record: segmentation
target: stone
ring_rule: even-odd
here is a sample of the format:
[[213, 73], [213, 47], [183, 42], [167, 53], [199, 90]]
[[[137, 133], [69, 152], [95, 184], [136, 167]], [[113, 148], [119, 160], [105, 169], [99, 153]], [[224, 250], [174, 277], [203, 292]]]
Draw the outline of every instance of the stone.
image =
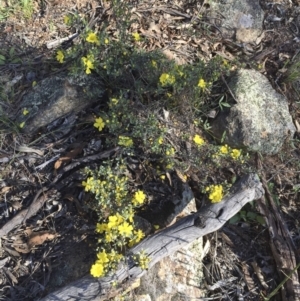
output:
[[200, 285], [203, 281], [202, 264], [202, 256], [204, 256], [203, 246], [203, 242], [202, 238], [198, 238], [193, 243], [170, 256], [157, 263], [141, 278], [140, 287], [135, 290], [136, 300], [140, 300], [138, 296], [143, 296], [148, 295], [146, 300], [153, 301], [163, 301], [198, 300], [202, 297], [204, 297], [204, 292], [200, 289]]
[[[25, 133], [32, 134], [36, 132], [40, 128], [48, 125], [55, 120], [71, 113], [77, 114], [92, 104], [100, 100], [105, 91], [100, 80], [92, 76], [72, 76], [64, 73], [44, 79], [36, 84], [31, 91], [24, 95], [20, 104], [16, 122], [19, 125], [25, 122], [24, 127], [21, 127]], [[25, 108], [28, 113], [25, 116], [23, 113]]]
[[246, 0], [242, 1], [238, 0], [226, 0], [222, 1], [209, 1], [213, 14], [212, 18], [217, 12], [216, 20], [221, 21], [220, 28], [224, 38], [231, 39], [246, 43], [255, 42], [256, 40], [262, 32], [264, 13], [259, 4], [259, 0]]
[[276, 92], [271, 85], [267, 78], [257, 71], [252, 70], [240, 69], [232, 78], [229, 83], [229, 87], [234, 95], [237, 103], [228, 110], [221, 113], [212, 124], [212, 131], [217, 138], [221, 139], [225, 131], [227, 133], [223, 142], [234, 148], [240, 148], [264, 154], [272, 155], [278, 153], [287, 138], [292, 138], [296, 129], [293, 123], [291, 115], [289, 113], [287, 101], [284, 96]]

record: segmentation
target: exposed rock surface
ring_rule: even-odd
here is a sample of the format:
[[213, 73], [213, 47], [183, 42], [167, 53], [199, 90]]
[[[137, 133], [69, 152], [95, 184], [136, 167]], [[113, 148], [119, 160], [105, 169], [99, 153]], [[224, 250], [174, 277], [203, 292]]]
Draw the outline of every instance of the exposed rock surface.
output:
[[210, 1], [211, 8], [213, 9], [213, 13], [221, 12], [222, 15], [217, 17], [221, 24], [220, 28], [225, 38], [235, 39], [239, 41], [247, 43], [254, 42], [262, 32], [263, 19], [264, 15], [263, 11], [260, 6], [258, 0], [246, 0], [242, 1], [236, 0], [228, 0], [222, 1]]
[[[41, 127], [46, 126], [55, 120], [71, 113], [77, 113], [84, 109], [102, 97], [104, 93], [104, 89], [99, 81], [91, 76], [72, 77], [66, 74], [61, 74], [44, 79], [32, 88], [32, 91], [24, 95], [20, 105], [20, 109], [18, 115], [17, 124], [25, 123], [23, 129], [26, 133], [33, 133]], [[25, 108], [29, 112], [24, 116], [23, 112]]]
[[200, 286], [203, 277], [202, 270], [202, 262], [201, 258], [204, 254], [202, 246], [202, 238], [199, 238], [187, 247], [162, 260], [149, 270], [147, 274], [141, 278], [141, 283], [139, 288], [135, 290], [136, 295], [134, 300], [165, 301], [196, 300], [204, 296]]
[[230, 81], [229, 86], [235, 97], [237, 104], [231, 107], [229, 111], [221, 113], [213, 123], [212, 130], [217, 137], [221, 138], [225, 130], [226, 136], [224, 142], [228, 144], [232, 147], [241, 148], [245, 148], [250, 151], [256, 151], [265, 154], [275, 154], [279, 152], [283, 144], [286, 139], [293, 136], [296, 130], [288, 109], [288, 104], [284, 96], [276, 92], [272, 87], [267, 78], [257, 71], [242, 69], [237, 72]]

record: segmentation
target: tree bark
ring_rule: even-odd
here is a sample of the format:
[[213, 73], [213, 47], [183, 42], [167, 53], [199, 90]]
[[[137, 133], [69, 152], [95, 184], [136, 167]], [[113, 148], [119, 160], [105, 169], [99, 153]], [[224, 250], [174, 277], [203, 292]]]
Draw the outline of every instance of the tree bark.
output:
[[117, 271], [111, 276], [97, 279], [90, 276], [86, 276], [44, 297], [41, 301], [67, 301], [84, 300], [97, 301], [104, 300], [110, 296], [113, 290], [112, 285], [116, 283], [124, 285], [136, 280], [145, 274], [148, 270], [143, 270], [133, 261], [133, 256], [143, 250], [150, 259], [149, 265], [149, 269], [162, 259], [194, 241], [196, 239], [215, 231], [219, 229], [247, 203], [261, 197], [264, 193], [261, 182], [256, 174], [250, 174], [245, 176], [233, 186], [229, 195], [220, 202], [214, 204], [210, 204], [195, 213], [183, 218], [173, 225], [158, 232], [148, 237], [136, 246], [129, 250], [126, 256], [126, 261], [120, 265]]

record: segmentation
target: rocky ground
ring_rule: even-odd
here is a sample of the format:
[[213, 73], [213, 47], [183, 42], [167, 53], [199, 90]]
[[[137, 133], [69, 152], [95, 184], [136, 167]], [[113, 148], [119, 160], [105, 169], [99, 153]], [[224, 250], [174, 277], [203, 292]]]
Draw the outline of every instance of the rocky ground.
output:
[[[222, 181], [232, 182], [241, 175], [251, 171], [259, 174], [266, 192], [264, 200], [246, 206], [233, 220], [218, 231], [206, 236], [193, 249], [195, 253], [176, 254], [142, 280], [139, 288], [124, 295], [127, 300], [231, 300], [264, 300], [263, 296], [273, 298], [268, 300], [300, 300], [297, 270], [283, 288], [279, 285], [299, 262], [299, 154], [299, 71], [297, 65], [300, 36], [299, 1], [251, 1], [244, 7], [232, 7], [228, 10], [221, 8], [227, 1], [146, 1], [127, 1], [136, 21], [128, 27], [128, 34], [138, 32], [144, 39], [134, 45], [148, 52], [159, 49], [170, 59], [181, 65], [191, 64], [200, 58], [207, 62], [217, 55], [229, 62], [233, 70], [244, 68], [256, 70], [267, 78], [275, 91], [286, 97], [295, 132], [292, 138], [285, 141], [278, 153], [250, 152], [245, 165], [230, 161], [218, 168], [205, 163], [201, 166], [193, 165], [186, 170], [174, 169], [165, 173], [168, 179], [162, 184], [152, 172], [133, 161], [128, 163], [134, 185], [142, 185], [155, 201], [139, 215], [165, 228], [164, 218], [157, 218], [163, 206], [157, 211], [160, 194], [167, 200], [174, 197], [172, 182], [176, 176], [190, 186], [195, 197], [194, 209], [201, 207], [204, 197], [201, 185]], [[1, 128], [0, 167], [0, 267], [1, 300], [37, 300], [87, 274], [95, 259], [96, 237], [94, 231], [97, 220], [94, 213], [84, 206], [91, 196], [83, 193], [81, 169], [86, 166], [93, 166], [118, 153], [120, 147], [103, 144], [104, 138], [92, 125], [100, 106], [92, 97], [81, 108], [81, 103], [76, 103], [76, 117], [67, 113], [75, 108], [63, 106], [66, 98], [61, 97], [59, 109], [50, 113], [41, 106], [36, 112], [35, 119], [28, 128], [20, 129], [24, 103], [33, 90], [37, 103], [46, 99], [43, 86], [39, 95], [33, 88], [33, 82], [39, 88], [46, 78], [53, 80], [54, 89], [64, 95], [75, 93], [73, 84], [65, 85], [63, 81], [69, 66], [59, 64], [54, 58], [63, 38], [67, 38], [62, 46], [67, 50], [80, 28], [67, 26], [64, 17], [70, 13], [84, 16], [93, 30], [100, 29], [102, 23], [108, 21], [107, 35], [113, 39], [116, 35], [118, 21], [108, 1], [32, 1], [32, 8], [14, 1], [3, 4], [11, 9], [0, 11], [0, 94], [0, 124]], [[190, 122], [189, 112], [182, 109], [170, 139], [175, 150], [182, 149], [177, 134], [184, 131], [199, 133]], [[206, 100], [212, 104], [224, 94], [230, 104], [230, 76], [225, 76], [215, 83], [216, 87]], [[203, 276], [190, 269], [188, 255], [194, 258], [203, 242], [205, 247], [201, 256]], [[219, 106], [208, 106], [209, 110], [204, 114], [204, 119], [213, 122], [221, 111]], [[217, 144], [203, 123], [199, 131], [209, 142]], [[234, 24], [234, 8], [244, 14], [241, 25]], [[171, 267], [174, 275], [180, 271], [181, 280], [169, 279], [166, 270]], [[111, 91], [100, 84], [94, 92], [99, 94], [99, 88], [108, 98]], [[189, 270], [193, 277], [192, 285], [188, 285]], [[145, 156], [141, 153], [137, 162], [144, 162]], [[171, 266], [175, 259], [185, 264]], [[189, 289], [178, 289], [183, 282]], [[158, 286], [163, 282], [167, 284], [163, 288]], [[14, 219], [22, 211], [22, 217]]]

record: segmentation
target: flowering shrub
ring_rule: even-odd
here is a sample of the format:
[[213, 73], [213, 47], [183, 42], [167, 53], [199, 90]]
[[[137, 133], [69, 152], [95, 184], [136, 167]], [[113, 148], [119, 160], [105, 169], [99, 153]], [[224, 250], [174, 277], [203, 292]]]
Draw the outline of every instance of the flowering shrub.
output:
[[[134, 219], [134, 209], [144, 204], [146, 200], [146, 194], [141, 190], [137, 190], [133, 195], [129, 193], [127, 183], [128, 179], [125, 175], [126, 168], [123, 161], [117, 161], [113, 167], [111, 163], [101, 166], [97, 172], [86, 168], [85, 173], [89, 177], [81, 183], [86, 192], [90, 192], [94, 194], [94, 198], [92, 202], [88, 203], [88, 206], [98, 213], [99, 221], [96, 226], [96, 232], [99, 236], [98, 240], [99, 244], [99, 249], [97, 255], [97, 260], [91, 268], [91, 274], [95, 277], [100, 277], [105, 275], [116, 268], [118, 264], [123, 258], [123, 254], [121, 251], [128, 247], [132, 247], [143, 239], [144, 233], [139, 229], [135, 229]], [[145, 266], [145, 258], [142, 266]]]
[[[141, 37], [136, 28], [130, 33], [129, 27], [134, 21], [128, 9], [126, 1], [112, 1], [108, 4], [113, 6], [111, 17], [118, 16], [117, 29], [113, 36], [109, 35], [104, 21], [95, 31], [87, 27], [88, 22], [75, 15], [67, 15], [64, 19], [65, 24], [69, 26], [73, 24], [82, 28], [79, 36], [80, 42], [67, 49], [60, 49], [55, 52], [55, 60], [76, 75], [96, 78], [105, 84], [108, 99], [104, 99], [93, 125], [100, 133], [94, 131], [105, 147], [118, 146], [127, 157], [138, 158], [142, 169], [141, 179], [150, 179], [173, 185], [171, 176], [175, 171], [181, 181], [189, 183], [186, 171], [197, 169], [202, 173], [203, 178], [201, 190], [208, 185], [207, 177], [210, 171], [218, 168], [227, 161], [236, 164], [243, 162], [244, 156], [241, 150], [233, 149], [226, 145], [218, 147], [204, 132], [210, 128], [206, 117], [210, 109], [215, 109], [212, 90], [214, 84], [223, 73], [230, 67], [228, 62], [217, 56], [208, 62], [198, 59], [192, 64], [177, 65], [174, 61], [167, 59], [161, 52], [155, 51], [148, 52], [136, 48], [146, 49], [147, 35]], [[87, 203], [88, 207], [97, 213], [96, 232], [98, 236], [97, 258], [91, 268], [91, 274], [96, 277], [104, 276], [115, 270], [120, 261], [124, 260], [125, 250], [132, 247], [143, 239], [145, 235], [134, 222], [135, 210], [144, 206], [150, 197], [141, 189], [134, 189], [129, 186], [129, 171], [121, 159], [116, 159], [103, 164], [97, 169], [85, 169], [85, 180], [81, 182], [85, 192], [94, 195]], [[223, 185], [209, 185], [205, 191], [212, 203], [221, 201], [226, 192], [226, 186], [222, 180]], [[150, 260], [144, 251], [134, 258], [141, 268], [147, 269]], [[25, 123], [21, 123], [18, 127], [23, 127]]]

